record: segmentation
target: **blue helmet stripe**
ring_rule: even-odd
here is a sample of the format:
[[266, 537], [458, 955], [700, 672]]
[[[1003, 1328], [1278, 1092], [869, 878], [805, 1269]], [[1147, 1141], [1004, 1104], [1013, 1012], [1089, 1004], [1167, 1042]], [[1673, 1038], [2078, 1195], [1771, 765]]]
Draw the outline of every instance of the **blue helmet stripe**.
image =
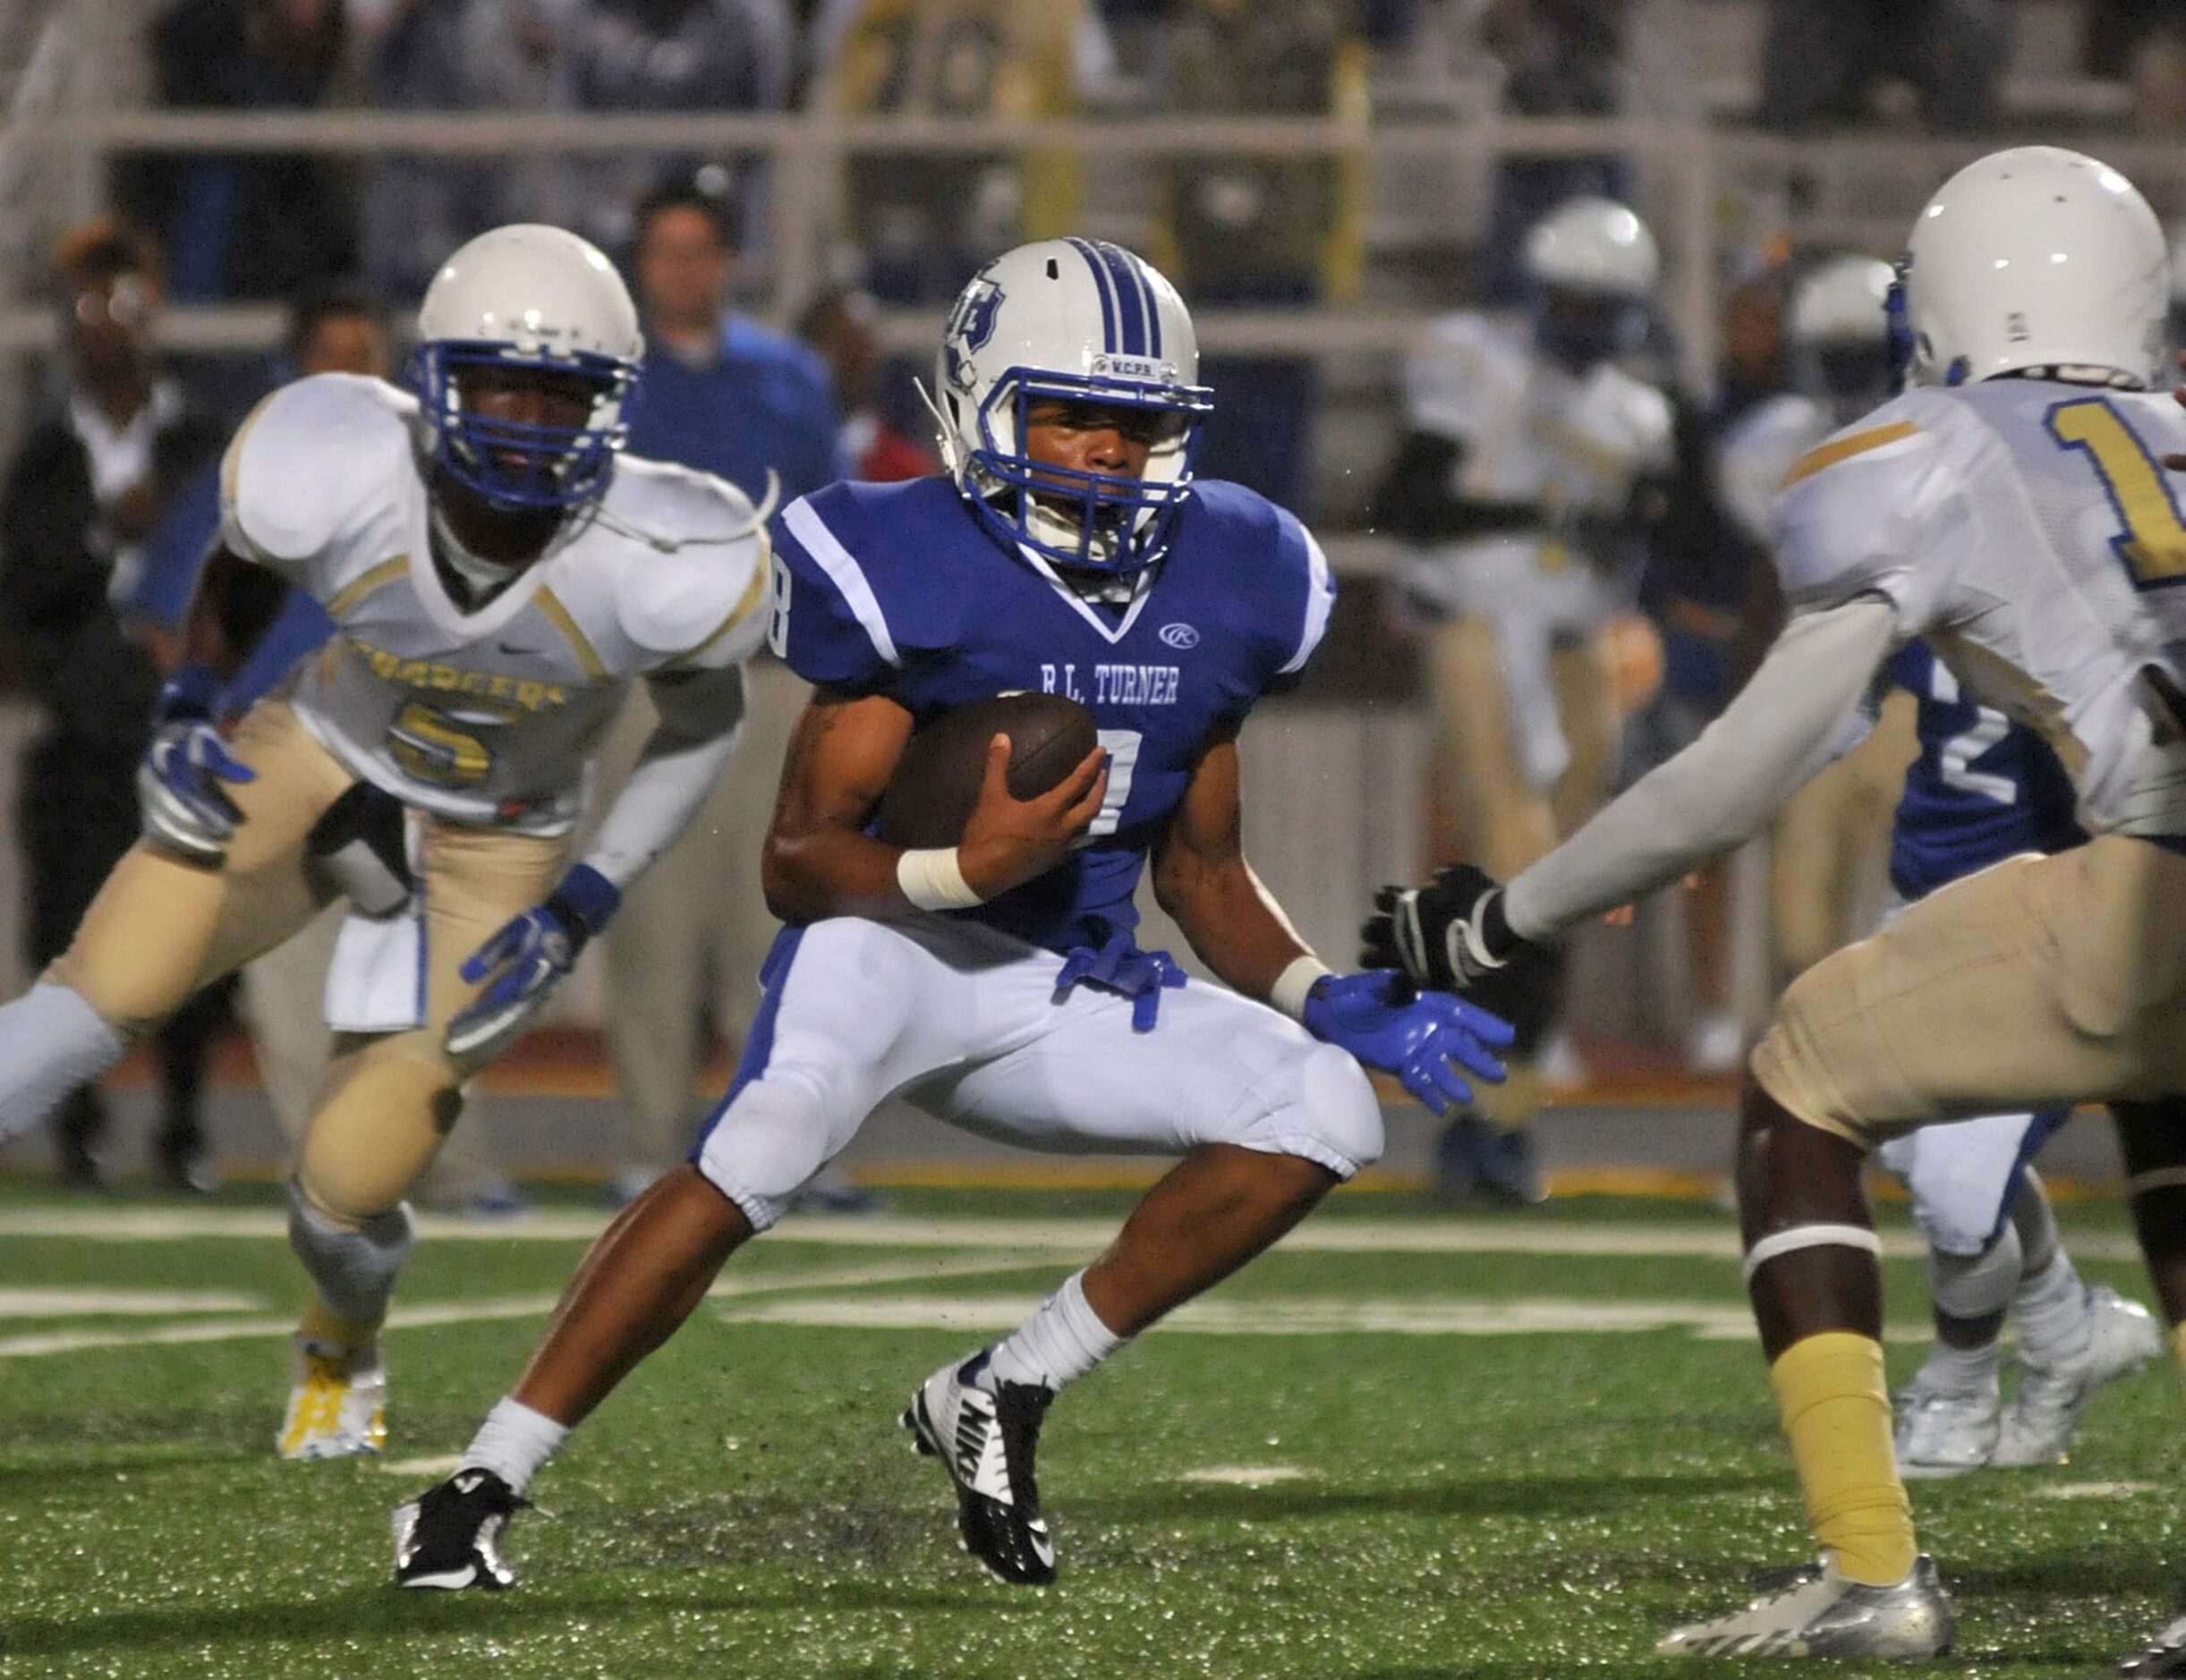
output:
[[1144, 295], [1149, 335], [1149, 354], [1158, 361], [1162, 355], [1162, 341], [1157, 299], [1147, 276], [1146, 265], [1134, 259], [1130, 260], [1130, 266]]
[[1092, 270], [1100, 301], [1103, 321], [1103, 349], [1113, 354], [1119, 348], [1117, 340], [1116, 301], [1110, 287], [1110, 278], [1090, 242], [1072, 236], [1067, 242], [1084, 258]]
[[1142, 357], [1148, 353], [1146, 323], [1146, 295], [1131, 257], [1108, 242], [1098, 242], [1095, 248], [1107, 267], [1117, 292], [1123, 353]]

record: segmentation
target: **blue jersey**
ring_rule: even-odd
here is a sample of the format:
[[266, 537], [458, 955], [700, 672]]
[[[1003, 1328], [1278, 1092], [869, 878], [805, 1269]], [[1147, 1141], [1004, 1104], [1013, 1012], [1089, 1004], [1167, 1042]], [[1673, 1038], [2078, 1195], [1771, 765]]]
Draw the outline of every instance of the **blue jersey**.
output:
[[838, 484], [792, 505], [782, 520], [774, 573], [770, 645], [799, 675], [841, 692], [891, 697], [921, 722], [966, 702], [1015, 690], [1067, 694], [1090, 708], [1110, 759], [1107, 797], [1084, 846], [1050, 871], [965, 914], [1058, 952], [1102, 940], [1110, 930], [1136, 926], [1135, 894], [1147, 854], [1181, 800], [1208, 739], [1241, 718], [1263, 696], [1293, 685], [1325, 631], [1335, 590], [1321, 548], [1292, 515], [1237, 484], [1201, 480], [1178, 514], [1170, 547], [1157, 573], [1122, 612], [1083, 599], [1042, 563], [1004, 548], [976, 519], [950, 480], [928, 479], [891, 485]]
[[2054, 751], [2033, 732], [1962, 696], [1954, 677], [1923, 641], [1914, 640], [1892, 661], [1891, 676], [1916, 697], [1919, 755], [1910, 766], [1894, 821], [1891, 865], [1892, 884], [1908, 902], [2013, 854], [2062, 851], [2086, 839], [2076, 820], [2076, 794], [2071, 782]]

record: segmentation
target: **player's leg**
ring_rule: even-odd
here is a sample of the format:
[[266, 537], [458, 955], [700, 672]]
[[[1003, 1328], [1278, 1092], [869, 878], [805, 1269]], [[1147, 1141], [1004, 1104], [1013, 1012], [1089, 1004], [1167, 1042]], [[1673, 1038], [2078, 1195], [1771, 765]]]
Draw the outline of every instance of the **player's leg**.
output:
[[1956, 883], [1911, 908], [1884, 931], [1827, 959], [1793, 986], [1753, 1059], [1739, 1172], [1750, 1290], [1825, 1571], [1745, 1611], [1671, 1634], [1667, 1648], [1705, 1654], [1929, 1655], [1947, 1643], [1952, 1622], [1929, 1565], [1917, 1563], [1909, 1506], [1894, 1465], [1879, 1342], [1880, 1275], [1858, 1179], [1865, 1149], [1877, 1138], [1943, 1117], [2056, 1107], [2078, 1096], [2186, 1083], [2179, 940], [2186, 934], [2186, 861], [2149, 844], [2117, 837], [2052, 859], [2015, 859]]
[[304, 873], [305, 840], [316, 819], [351, 783], [347, 774], [298, 726], [285, 706], [260, 706], [245, 717], [232, 743], [233, 751], [259, 773], [256, 781], [232, 785], [230, 792], [244, 816], [218, 869], [200, 868], [140, 841], [117, 862], [87, 910], [71, 943], [27, 993], [0, 1008], [0, 1139], [34, 1127], [74, 1089], [100, 1077], [199, 989], [280, 940], [313, 913], [319, 903]]
[[2164, 1352], [2165, 1337], [2147, 1309], [2107, 1286], [2084, 1284], [2063, 1245], [2039, 1176], [2029, 1169], [2012, 1209], [2012, 1224], [2022, 1258], [2021, 1276], [2010, 1309], [2018, 1333], [2020, 1386], [2003, 1413], [2000, 1436], [1990, 1463], [2000, 1468], [2057, 1464], [2067, 1455], [2088, 1401], [2105, 1385], [2146, 1366]]
[[397, 1581], [406, 1586], [453, 1588], [504, 1586], [513, 1578], [496, 1553], [498, 1529], [566, 1438], [638, 1363], [683, 1324], [734, 1251], [779, 1219], [803, 1184], [848, 1142], [881, 1095], [965, 1056], [965, 1036], [978, 1014], [970, 978], [893, 926], [842, 917], [783, 934], [765, 970], [766, 993], [736, 1079], [687, 1163], [666, 1175], [622, 1212], [588, 1252], [515, 1388], [493, 1409], [451, 1478], [396, 1513]]
[[943, 1118], [1051, 1149], [1184, 1151], [1183, 1159], [1147, 1193], [1105, 1252], [1067, 1280], [1014, 1334], [940, 1369], [918, 1389], [904, 1419], [923, 1451], [941, 1457], [958, 1489], [960, 1532], [967, 1547], [1003, 1580], [1033, 1585], [1054, 1579], [1054, 1550], [1038, 1497], [1033, 1462], [1040, 1427], [1052, 1397], [1171, 1310], [1232, 1272], [1289, 1230], [1332, 1187], [1379, 1157], [1382, 1141], [1379, 1106], [1358, 1064], [1272, 1011], [1209, 986], [1164, 993], [1153, 1031], [1136, 1032], [1129, 1000], [1083, 988], [1053, 999], [1054, 957], [1043, 954], [990, 975], [985, 1000], [1001, 1017], [1025, 1022], [1020, 1048], [909, 1095]]
[[[1547, 624], [1536, 616], [1491, 617], [1471, 611], [1439, 624], [1429, 646], [1427, 670], [1441, 765], [1462, 823], [1476, 843], [1474, 861], [1505, 881], [1553, 849], [1558, 836], [1549, 792], [1570, 762], [1559, 720]], [[1527, 1128], [1546, 1098], [1538, 1056], [1552, 1029], [1552, 1017], [1545, 1014], [1524, 1028], [1505, 1058], [1510, 1076], [1450, 1124], [1438, 1145], [1438, 1184], [1446, 1200], [1462, 1201], [1477, 1190], [1506, 1201], [1539, 1201], [1543, 1185]]]
[[[2053, 1114], [2040, 1120], [2026, 1115], [1987, 1117], [1928, 1127], [1889, 1141], [1876, 1153], [1877, 1161], [1909, 1186], [1916, 1218], [1928, 1243], [1931, 1306], [1936, 1337], [1920, 1370], [1898, 1396], [1897, 1453], [1901, 1472], [1909, 1478], [1958, 1475], [1991, 1461], [2001, 1424], [2001, 1335], [2006, 1312], [2024, 1284], [2022, 1221], [2012, 1217], [2023, 1195], [2039, 1200], [2038, 1185], [2029, 1191], [2024, 1164], [2061, 1116]], [[2040, 1257], [2048, 1265], [2056, 1252], [2054, 1241]]]
[[[2126, 1175], [2129, 1208], [2173, 1349], [2186, 1372], [2186, 1099], [2168, 1098], [2159, 1100], [2111, 1105]], [[2126, 1660], [2123, 1672], [2133, 1676], [2186, 1676], [2186, 1614], [2181, 1614], [2159, 1630], [2146, 1647]]]
[[[314, 1459], [378, 1451], [384, 1442], [386, 1378], [378, 1336], [396, 1282], [414, 1243], [407, 1197], [427, 1171], [462, 1112], [464, 1082], [476, 1069], [447, 1055], [444, 1043], [447, 1022], [480, 989], [461, 977], [460, 965], [491, 933], [544, 897], [561, 870], [567, 842], [427, 820], [419, 850], [425, 907], [422, 960], [406, 951], [392, 958], [420, 966], [420, 1024], [399, 1032], [338, 1033], [320, 1100], [308, 1129], [290, 1187], [289, 1241], [310, 1284], [296, 1336], [294, 1379], [276, 1446], [284, 1458]], [[337, 972], [332, 986], [361, 982]]]

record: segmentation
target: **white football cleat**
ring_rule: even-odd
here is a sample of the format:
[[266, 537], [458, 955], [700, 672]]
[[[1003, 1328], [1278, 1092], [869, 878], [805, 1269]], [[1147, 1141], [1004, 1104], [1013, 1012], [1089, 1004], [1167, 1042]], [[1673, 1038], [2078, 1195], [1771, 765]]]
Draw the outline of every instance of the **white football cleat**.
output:
[[2066, 1458], [2086, 1404], [2099, 1387], [2139, 1369], [2163, 1353], [2163, 1335], [2148, 1309], [2105, 1286], [2093, 1286], [2085, 1292], [2090, 1332], [2081, 1358], [2046, 1369], [2023, 1360], [2020, 1389], [2003, 1413], [1998, 1441], [1988, 1463], [1995, 1466], [2021, 1467], [2058, 1464]]
[[276, 1444], [279, 1455], [286, 1460], [311, 1460], [378, 1454], [384, 1449], [387, 1437], [384, 1412], [387, 1390], [386, 1373], [375, 1345], [351, 1351], [297, 1337], [296, 1377]]
[[2155, 1634], [2148, 1644], [2122, 1661], [2119, 1671], [2125, 1680], [2154, 1680], [2157, 1676], [2186, 1676], [2186, 1613], [2174, 1617]]
[[990, 1392], [973, 1379], [985, 1364], [985, 1352], [940, 1368], [918, 1388], [899, 1420], [921, 1455], [937, 1457], [948, 1471], [958, 1496], [960, 1544], [1001, 1579], [1013, 1584], [1044, 1586], [1057, 1579], [1056, 1550], [1049, 1526], [1042, 1515], [1033, 1471], [1039, 1429], [1055, 1391], [1038, 1385], [1000, 1382]]
[[1947, 1652], [1955, 1633], [1955, 1616], [1930, 1557], [1921, 1554], [1903, 1582], [1878, 1587], [1848, 1581], [1837, 1573], [1833, 1555], [1799, 1572], [1790, 1584], [1725, 1616], [1675, 1629], [1656, 1644], [1657, 1653], [1710, 1657], [1861, 1658], [1888, 1660], [1920, 1660]]
[[1987, 1463], [1998, 1441], [2002, 1404], [1993, 1377], [1986, 1389], [1969, 1394], [1946, 1391], [1929, 1386], [1918, 1374], [1898, 1396], [1894, 1447], [1900, 1475], [1908, 1479], [1944, 1478], [1963, 1474]]

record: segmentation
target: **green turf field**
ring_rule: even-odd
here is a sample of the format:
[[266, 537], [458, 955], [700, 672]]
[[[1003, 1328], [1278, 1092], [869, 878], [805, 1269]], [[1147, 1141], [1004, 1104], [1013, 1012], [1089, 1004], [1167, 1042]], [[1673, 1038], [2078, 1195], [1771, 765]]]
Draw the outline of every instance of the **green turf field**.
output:
[[[0, 1191], [0, 1673], [133, 1676], [1545, 1676], [1685, 1672], [1648, 1653], [1663, 1627], [1744, 1597], [1756, 1570], [1799, 1558], [1805, 1535], [1721, 1214], [1677, 1203], [1566, 1203], [1542, 1216], [1452, 1220], [1400, 1195], [1342, 1195], [1283, 1247], [1067, 1394], [1050, 1415], [1040, 1470], [1065, 1576], [1045, 1593], [1001, 1587], [957, 1550], [945, 1474], [911, 1454], [893, 1421], [914, 1381], [1016, 1317], [1101, 1243], [1123, 1201], [1113, 1195], [899, 1192], [884, 1221], [795, 1222], [731, 1266], [722, 1292], [602, 1410], [533, 1490], [551, 1515], [519, 1518], [506, 1547], [524, 1578], [511, 1594], [398, 1594], [389, 1587], [389, 1508], [434, 1480], [515, 1375], [597, 1216], [575, 1207], [523, 1227], [434, 1229], [418, 1252], [387, 1345], [393, 1385], [389, 1461], [289, 1466], [272, 1458], [295, 1280], [270, 1193], [236, 1192], [209, 1209], [54, 1200]], [[2182, 1434], [2176, 1381], [2158, 1370], [2104, 1395], [2070, 1466], [1916, 1487], [1915, 1504], [1961, 1606], [1961, 1649], [1941, 1673], [2100, 1675], [2165, 1613], [2186, 1561], [2176, 1499]], [[2087, 1276], [2146, 1294], [2118, 1216], [2068, 1209]], [[1893, 1260], [1893, 1380], [1918, 1359], [1919, 1267]]]

